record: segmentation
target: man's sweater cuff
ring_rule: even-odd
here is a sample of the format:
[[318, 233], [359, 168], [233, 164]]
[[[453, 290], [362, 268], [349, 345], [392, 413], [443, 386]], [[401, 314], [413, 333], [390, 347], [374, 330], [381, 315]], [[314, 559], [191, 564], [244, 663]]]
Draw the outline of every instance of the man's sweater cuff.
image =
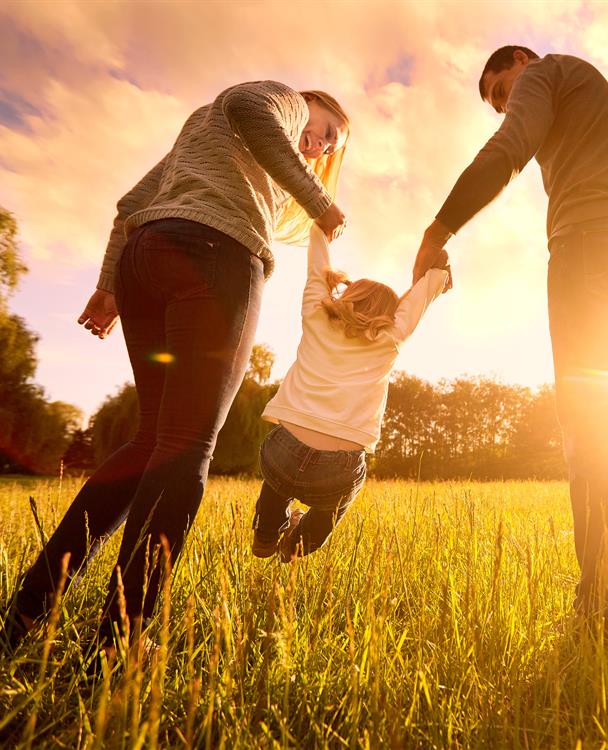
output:
[[453, 216], [451, 216], [447, 210], [445, 212], [442, 208], [437, 214], [434, 218], [438, 221], [454, 236], [462, 226], [463, 224], [458, 222]]

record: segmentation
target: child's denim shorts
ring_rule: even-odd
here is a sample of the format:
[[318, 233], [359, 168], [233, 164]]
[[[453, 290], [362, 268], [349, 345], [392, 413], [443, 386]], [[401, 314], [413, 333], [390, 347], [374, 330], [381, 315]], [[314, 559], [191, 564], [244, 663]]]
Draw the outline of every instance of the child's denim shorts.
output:
[[260, 466], [264, 479], [276, 493], [286, 498], [294, 498], [316, 509], [332, 511], [339, 507], [345, 507], [353, 500], [363, 485], [366, 475], [366, 454], [364, 449], [349, 451], [344, 450], [332, 451], [314, 449], [303, 443], [282, 426], [278, 425], [268, 435], [262, 445], [260, 452]]

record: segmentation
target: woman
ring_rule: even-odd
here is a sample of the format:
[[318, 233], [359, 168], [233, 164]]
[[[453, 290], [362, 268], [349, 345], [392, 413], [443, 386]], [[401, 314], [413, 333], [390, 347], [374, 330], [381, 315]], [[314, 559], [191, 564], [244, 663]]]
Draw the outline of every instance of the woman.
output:
[[121, 624], [117, 591], [119, 568], [130, 622], [149, 619], [159, 590], [161, 562], [153, 563], [153, 550], [166, 538], [174, 563], [199, 506], [216, 438], [246, 370], [257, 322], [264, 278], [272, 273], [272, 236], [291, 242], [302, 241], [314, 219], [329, 238], [340, 234], [346, 219], [332, 201], [348, 131], [348, 118], [334, 99], [321, 91], [297, 92], [278, 82], [264, 81], [233, 86], [190, 116], [170, 152], [120, 201], [97, 287], [78, 321], [99, 338], [107, 337], [120, 315], [139, 400], [140, 424], [135, 438], [116, 452], [88, 479], [24, 580], [9, 621], [11, 643], [16, 643], [47, 610], [60, 574], [62, 556], [69, 551], [69, 578], [75, 576], [88, 556], [126, 520], [124, 535], [102, 614], [101, 637], [109, 645]]

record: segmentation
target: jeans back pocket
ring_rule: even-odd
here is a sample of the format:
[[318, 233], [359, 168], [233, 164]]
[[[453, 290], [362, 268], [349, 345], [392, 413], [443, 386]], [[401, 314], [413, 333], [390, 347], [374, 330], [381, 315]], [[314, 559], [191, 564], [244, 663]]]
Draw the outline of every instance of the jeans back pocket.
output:
[[582, 234], [582, 254], [583, 274], [585, 290], [594, 300], [604, 300], [608, 305], [608, 231], [591, 231], [585, 230]]
[[215, 287], [216, 281], [217, 258], [219, 247], [219, 240], [204, 237], [204, 226], [194, 227], [186, 232], [179, 232], [179, 222], [173, 230], [158, 232], [150, 230], [143, 236], [141, 242], [137, 246], [147, 283], [152, 291], [156, 292], [167, 301], [174, 299], [181, 299], [208, 293]]

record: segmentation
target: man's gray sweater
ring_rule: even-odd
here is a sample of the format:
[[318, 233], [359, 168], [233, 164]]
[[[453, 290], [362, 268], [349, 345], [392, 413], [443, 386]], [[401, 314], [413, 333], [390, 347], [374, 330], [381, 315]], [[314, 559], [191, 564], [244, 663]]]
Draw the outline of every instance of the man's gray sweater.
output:
[[515, 81], [507, 103], [505, 117], [501, 126], [459, 178], [436, 218], [454, 233], [495, 197], [534, 155], [541, 168], [544, 186], [548, 196], [547, 234], [549, 239], [565, 234], [575, 225], [608, 217], [608, 82], [592, 64], [573, 56], [550, 54], [539, 60], [532, 60]]

